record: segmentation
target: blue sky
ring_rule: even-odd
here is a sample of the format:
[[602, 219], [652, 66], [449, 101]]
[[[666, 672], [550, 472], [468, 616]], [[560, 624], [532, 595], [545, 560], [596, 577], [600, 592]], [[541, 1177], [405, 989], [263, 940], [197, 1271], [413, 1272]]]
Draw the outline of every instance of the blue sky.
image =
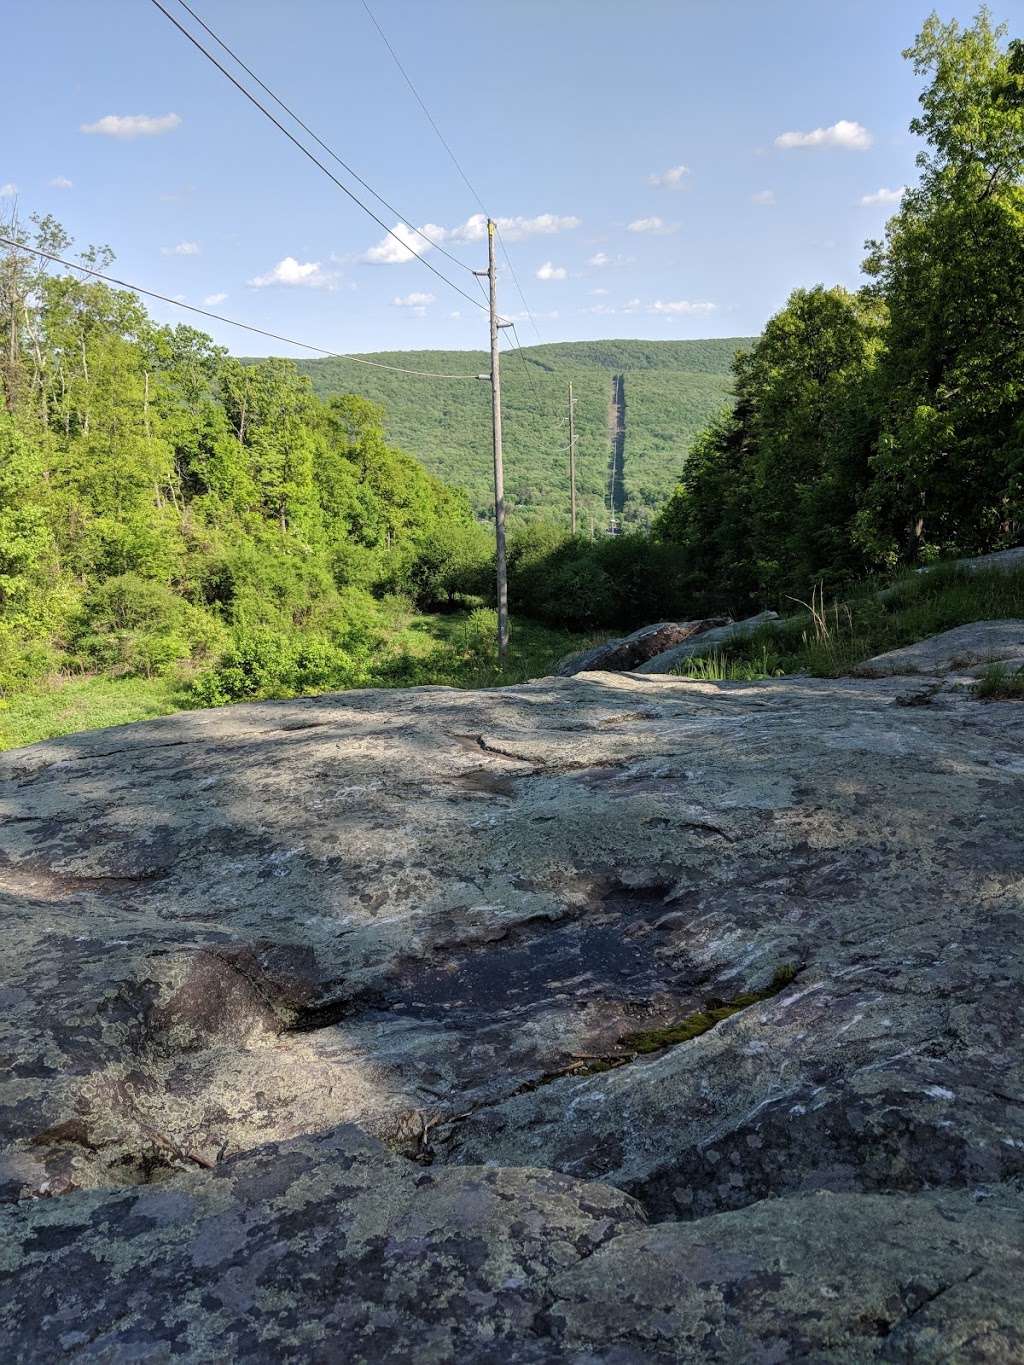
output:
[[[864, 239], [880, 233], [898, 190], [914, 178], [917, 146], [906, 127], [916, 108], [918, 80], [901, 57], [932, 5], [905, 0], [511, 0], [497, 6], [462, 0], [371, 0], [371, 6], [489, 210], [501, 219], [516, 271], [543, 340], [626, 337], [678, 338], [756, 333], [793, 287], [821, 282], [857, 285]], [[6, 71], [8, 115], [0, 145], [0, 192], [23, 212], [54, 212], [77, 240], [110, 243], [123, 278], [249, 322], [339, 351], [486, 345], [485, 315], [402, 252], [245, 100], [146, 0], [7, 0], [4, 38], [18, 60]], [[475, 202], [425, 119], [358, 0], [194, 0], [193, 7], [364, 179], [471, 268], [486, 264]], [[509, 278], [502, 275], [499, 301], [525, 343], [537, 340]], [[237, 353], [289, 352], [213, 322], [206, 329]], [[1024, 33], [1023, 0], [994, 0], [994, 15]], [[475, 294], [470, 276], [432, 249], [427, 258]], [[975, 5], [939, 5], [941, 16], [970, 20]], [[156, 303], [150, 311], [162, 321], [188, 317]]]

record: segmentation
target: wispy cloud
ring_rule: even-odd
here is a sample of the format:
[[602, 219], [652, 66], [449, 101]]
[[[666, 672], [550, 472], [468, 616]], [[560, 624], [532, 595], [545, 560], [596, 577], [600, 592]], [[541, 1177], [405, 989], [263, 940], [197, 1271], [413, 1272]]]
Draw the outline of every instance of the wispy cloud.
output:
[[660, 173], [653, 173], [648, 176], [648, 183], [656, 187], [678, 190], [683, 187], [684, 180], [690, 173], [690, 169], [686, 166], [681, 164], [670, 168]]
[[58, 189], [71, 189], [74, 183], [69, 179], [63, 176], [57, 176], [49, 181], [49, 186]]
[[658, 215], [633, 220], [627, 225], [628, 231], [639, 234], [645, 234], [665, 235], [677, 231], [679, 225], [668, 223]]
[[173, 246], [161, 248], [161, 254], [165, 255], [180, 256], [195, 256], [200, 254], [200, 247], [198, 243], [194, 241], [181, 241]]
[[599, 251], [587, 259], [586, 265], [594, 268], [600, 269], [632, 263], [636, 258], [620, 254], [612, 256], [604, 251]]
[[710, 302], [695, 302], [687, 300], [676, 300], [670, 301], [656, 300], [650, 306], [648, 311], [655, 315], [677, 316], [705, 315], [716, 310], [717, 305]]
[[706, 315], [717, 310], [717, 305], [709, 302], [682, 300], [656, 300], [646, 304], [637, 296], [618, 306], [601, 303], [591, 305], [586, 311], [598, 315], [634, 314], [645, 313], [652, 316], [673, 317]]
[[0, 198], [8, 198], [16, 196], [18, 191], [16, 183], [8, 182], [0, 185]]
[[215, 292], [204, 297], [202, 300], [203, 305], [207, 307], [213, 307], [225, 301], [228, 297], [227, 292]]
[[[392, 233], [367, 250], [362, 257], [363, 262], [376, 265], [405, 263], [432, 250], [434, 245], [446, 242], [474, 243], [486, 240], [486, 216], [481, 213], [473, 215], [463, 223], [453, 227], [427, 223], [416, 229], [403, 222], [395, 224]], [[496, 222], [504, 240], [515, 241], [534, 235], [551, 235], [578, 227], [582, 221], [577, 216], [545, 213], [531, 218], [522, 216], [497, 218]]]
[[754, 193], [751, 197], [751, 200], [754, 204], [764, 206], [773, 206], [776, 202], [775, 192], [770, 189], [765, 189]]
[[428, 292], [412, 292], [405, 296], [395, 296], [392, 301], [393, 306], [420, 309], [432, 304], [436, 301], [435, 295]]
[[174, 112], [158, 116], [142, 115], [107, 115], [93, 123], [80, 125], [80, 131], [89, 134], [97, 134], [126, 140], [142, 136], [153, 136], [172, 131], [181, 125], [182, 120], [178, 114]]
[[255, 277], [249, 281], [250, 286], [259, 288], [277, 285], [332, 289], [336, 287], [337, 277], [335, 273], [322, 271], [320, 262], [299, 262], [296, 258], [289, 256], [284, 258], [269, 271]]
[[840, 120], [829, 127], [820, 127], [808, 132], [791, 131], [780, 134], [775, 140], [775, 146], [781, 149], [835, 147], [850, 150], [865, 150], [872, 145], [873, 138], [869, 131], [857, 121]]
[[906, 191], [906, 186], [901, 186], [897, 188], [890, 188], [880, 187], [877, 191], [863, 195], [858, 202], [863, 206], [882, 205], [896, 205], [901, 201]]
[[[514, 241], [536, 235], [551, 235], [574, 229], [581, 225], [582, 220], [574, 215], [561, 215], [546, 213], [531, 217], [518, 216], [497, 218], [496, 222], [499, 230], [506, 240]], [[486, 220], [484, 214], [476, 214], [471, 217], [461, 229], [456, 229], [452, 234], [454, 240], [474, 241], [483, 239], [486, 234]]]
[[596, 297], [608, 295], [609, 291], [607, 288], [600, 287], [590, 290], [590, 294]]
[[550, 261], [546, 261], [540, 266], [536, 272], [536, 279], [543, 281], [561, 281], [567, 279], [567, 268], [555, 265]]

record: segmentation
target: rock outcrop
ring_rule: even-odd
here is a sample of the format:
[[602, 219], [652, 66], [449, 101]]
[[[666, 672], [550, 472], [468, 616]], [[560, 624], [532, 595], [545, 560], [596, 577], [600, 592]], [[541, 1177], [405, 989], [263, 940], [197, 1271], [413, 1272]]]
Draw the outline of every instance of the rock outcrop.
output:
[[903, 679], [777, 679], [748, 685], [596, 672], [473, 694], [435, 687], [233, 707], [67, 738], [0, 756], [0, 897], [4, 1050], [0, 1337], [4, 1359], [509, 1362], [832, 1361], [1015, 1361], [1024, 1355], [1024, 1193], [1024, 707], [944, 690], [909, 708]]
[[728, 623], [728, 617], [716, 617], [684, 622], [662, 622], [640, 628], [626, 637], [607, 640], [586, 650], [568, 656], [559, 663], [555, 671], [559, 676], [568, 677], [586, 671], [628, 671], [671, 648]]
[[858, 676], [873, 677], [915, 674], [938, 675], [961, 673], [976, 676], [994, 663], [1004, 664], [1011, 673], [1024, 667], [1024, 620], [1004, 620], [977, 622], [960, 626], [927, 639], [871, 658], [856, 666], [854, 671]]

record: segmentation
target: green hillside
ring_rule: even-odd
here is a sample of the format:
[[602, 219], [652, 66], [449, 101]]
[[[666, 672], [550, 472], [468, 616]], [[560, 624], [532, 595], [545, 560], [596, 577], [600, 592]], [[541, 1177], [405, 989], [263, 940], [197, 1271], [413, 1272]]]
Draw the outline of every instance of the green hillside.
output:
[[[572, 380], [576, 402], [578, 504], [582, 530], [606, 525], [609, 454], [608, 415], [612, 374], [624, 374], [626, 415], [624, 524], [647, 524], [656, 508], [670, 495], [694, 435], [729, 401], [731, 361], [737, 349], [751, 344], [748, 338], [688, 341], [616, 340], [542, 345], [504, 354], [502, 369], [507, 495], [510, 515], [568, 518], [567, 385]], [[419, 458], [432, 473], [467, 490], [478, 514], [488, 515], [492, 498], [489, 389], [485, 381], [422, 379], [330, 358], [297, 362], [320, 397], [355, 392], [384, 405], [389, 439]], [[405, 351], [367, 354], [364, 359], [416, 369], [463, 374], [485, 373], [488, 361], [485, 351]]]

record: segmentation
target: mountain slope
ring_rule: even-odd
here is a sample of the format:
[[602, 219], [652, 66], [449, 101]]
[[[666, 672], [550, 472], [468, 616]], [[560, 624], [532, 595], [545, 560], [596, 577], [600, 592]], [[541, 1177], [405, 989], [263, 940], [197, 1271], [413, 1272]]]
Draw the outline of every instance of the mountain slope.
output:
[[[568, 519], [567, 387], [572, 380], [576, 402], [577, 484], [581, 530], [606, 526], [609, 454], [608, 414], [612, 375], [623, 374], [626, 406], [624, 525], [644, 524], [672, 490], [694, 436], [729, 400], [731, 358], [750, 338], [686, 341], [615, 340], [544, 345], [502, 354], [502, 379], [507, 497], [510, 515]], [[354, 362], [330, 358], [296, 362], [320, 396], [356, 392], [384, 405], [389, 436], [447, 482], [464, 487], [481, 516], [490, 512], [492, 496], [489, 388], [485, 381], [424, 379], [367, 367]], [[363, 358], [410, 368], [463, 374], [487, 372], [488, 355], [483, 351], [370, 352]]]

